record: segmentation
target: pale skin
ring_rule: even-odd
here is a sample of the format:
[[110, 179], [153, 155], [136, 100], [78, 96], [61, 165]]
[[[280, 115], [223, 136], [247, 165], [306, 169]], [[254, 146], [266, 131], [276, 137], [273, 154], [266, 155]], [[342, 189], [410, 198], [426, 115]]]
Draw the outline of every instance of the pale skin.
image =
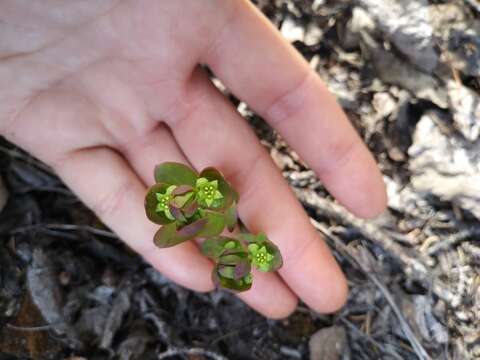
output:
[[48, 164], [85, 203], [130, 246], [167, 277], [181, 285], [197, 291], [213, 290], [210, 274], [213, 265], [202, 255], [193, 241], [168, 249], [156, 249], [151, 239], [157, 227], [146, 219], [143, 204], [147, 187], [153, 183], [153, 167], [164, 161], [179, 161], [200, 169], [210, 165], [219, 168], [240, 192], [239, 212], [241, 219], [252, 232], [263, 231], [279, 246], [284, 257], [284, 267], [276, 274], [255, 273], [254, 288], [238, 296], [267, 317], [282, 318], [293, 311], [299, 298], [317, 312], [333, 312], [344, 304], [348, 292], [345, 278], [326, 245], [313, 228], [302, 208], [252, 131], [236, 110], [212, 84], [199, 64], [206, 64], [229, 89], [270, 123], [313, 169], [336, 199], [358, 216], [373, 217], [382, 212], [386, 203], [384, 184], [373, 158], [317, 75], [255, 7], [243, 0], [94, 0], [77, 2], [60, 0], [2, 0], [0, 4], [0, 134]]

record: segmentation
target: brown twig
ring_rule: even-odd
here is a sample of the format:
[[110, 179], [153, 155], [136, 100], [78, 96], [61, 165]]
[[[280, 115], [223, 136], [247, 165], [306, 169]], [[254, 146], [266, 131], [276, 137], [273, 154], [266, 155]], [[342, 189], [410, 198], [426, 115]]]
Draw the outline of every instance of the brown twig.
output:
[[311, 219], [312, 223], [318, 231], [320, 231], [323, 235], [334, 243], [336, 249], [341, 252], [350, 263], [361, 270], [377, 287], [383, 295], [395, 314], [405, 335], [409, 341], [418, 357], [423, 360], [430, 360], [431, 358], [415, 335], [409, 324], [396, 304], [395, 301], [387, 288], [373, 273], [370, 269], [366, 269], [362, 263], [356, 260], [350, 251], [337, 236], [333, 234], [324, 226], [313, 219]]
[[398, 244], [380, 228], [371, 222], [357, 218], [342, 207], [328, 200], [321, 198], [318, 194], [311, 190], [294, 188], [295, 193], [302, 203], [308, 207], [316, 211], [318, 215], [321, 215], [336, 219], [347, 225], [354, 227], [367, 239], [381, 246], [388, 252], [395, 257], [405, 266], [407, 274], [413, 279], [419, 281], [426, 287], [431, 283], [429, 274], [426, 266], [420, 261], [415, 258], [421, 259], [424, 255], [418, 253], [416, 257], [408, 254], [406, 250]]
[[386, 349], [384, 345], [378, 342], [371, 336], [362, 331], [356, 326], [351, 322], [344, 317], [339, 317], [340, 321], [342, 322], [349, 328], [354, 332], [358, 334], [359, 336], [372, 345], [376, 347], [381, 351], [392, 356], [394, 358], [398, 360], [402, 360], [403, 358], [397, 353], [391, 349]]

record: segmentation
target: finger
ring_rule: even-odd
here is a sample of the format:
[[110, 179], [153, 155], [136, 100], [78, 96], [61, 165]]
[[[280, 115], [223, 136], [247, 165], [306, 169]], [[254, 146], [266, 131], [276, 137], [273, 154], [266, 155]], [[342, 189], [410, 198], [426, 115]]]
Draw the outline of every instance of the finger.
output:
[[[239, 210], [240, 216], [250, 230], [255, 232], [264, 231], [279, 246], [284, 257], [284, 267], [279, 271], [292, 290], [314, 309], [323, 312], [328, 312], [336, 309], [344, 303], [346, 295], [346, 282], [338, 266], [324, 243], [317, 235], [304, 212], [268, 155], [261, 146], [252, 131], [221, 94], [217, 92], [201, 72], [196, 72], [190, 85], [190, 94], [202, 94], [202, 100], [188, 118], [170, 124], [175, 137], [190, 160], [199, 168], [211, 165], [218, 167], [240, 192]], [[283, 300], [278, 294], [273, 294], [271, 306]], [[266, 297], [271, 297], [272, 294], [262, 293]]]
[[150, 186], [155, 183], [154, 174], [154, 170], [157, 165], [163, 162], [178, 162], [190, 165], [187, 160], [182, 151], [174, 139], [168, 127], [159, 122], [158, 125], [146, 134], [123, 146], [121, 150], [136, 173], [144, 183]]
[[382, 178], [371, 155], [332, 96], [318, 77], [296, 51], [281, 36], [269, 21], [252, 5], [246, 1], [232, 2], [236, 8], [234, 14], [221, 31], [212, 46], [201, 58], [225, 84], [233, 92], [267, 120], [287, 141], [316, 172], [332, 194], [355, 214], [366, 217], [371, 217], [380, 213], [386, 207], [386, 194]]
[[195, 245], [190, 242], [171, 248], [159, 250], [153, 243], [152, 239], [157, 227], [146, 219], [143, 207], [146, 188], [121, 157], [113, 151], [106, 148], [91, 148], [93, 149], [78, 150], [54, 165], [55, 170], [81, 199], [114, 231], [130, 246], [167, 277], [181, 285], [197, 291], [209, 291], [212, 287], [210, 277], [211, 265], [209, 261], [201, 255]]
[[270, 318], [277, 319], [281, 319], [287, 317], [296, 309], [297, 303], [297, 297], [294, 295], [277, 275], [273, 273], [262, 273], [253, 269], [252, 273], [253, 279], [252, 288], [248, 291], [239, 293], [238, 296], [246, 303], [261, 313]]
[[[155, 166], [164, 161], [176, 161], [187, 164], [189, 163], [172, 137], [170, 132], [164, 125], [160, 124], [155, 130], [143, 137], [137, 142], [129, 144], [127, 153], [127, 157], [137, 173], [141, 176], [144, 182], [151, 183], [153, 178], [152, 174]], [[273, 274], [254, 274], [254, 284], [251, 290], [244, 293], [239, 294], [240, 298], [257, 311], [271, 318], [281, 318], [286, 316], [296, 307], [296, 300], [286, 288], [280, 279]], [[282, 300], [275, 306], [272, 305], [277, 296]], [[269, 295], [264, 295], [267, 289]], [[210, 281], [210, 272], [207, 277]]]

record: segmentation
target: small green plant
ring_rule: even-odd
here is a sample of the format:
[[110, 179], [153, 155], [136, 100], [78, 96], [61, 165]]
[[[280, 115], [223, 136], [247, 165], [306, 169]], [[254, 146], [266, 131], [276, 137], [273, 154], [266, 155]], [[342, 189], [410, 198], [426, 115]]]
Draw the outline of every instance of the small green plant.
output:
[[165, 162], [156, 167], [154, 173], [156, 184], [149, 188], [145, 200], [145, 208], [147, 217], [153, 222], [162, 226], [156, 233], [154, 237], [154, 243], [161, 248], [171, 247], [194, 238], [204, 238], [201, 248], [202, 253], [211, 259], [215, 265], [212, 274], [212, 279], [217, 286], [237, 291], [244, 291], [250, 289], [253, 279], [251, 271], [253, 266], [262, 272], [269, 272], [278, 270], [282, 265], [282, 259], [279, 249], [262, 233], [256, 235], [246, 232], [242, 232], [236, 236], [221, 236], [226, 228], [232, 233], [238, 226], [237, 205], [240, 196], [231, 185], [216, 168], [209, 167], [198, 173], [187, 166], [179, 163]]

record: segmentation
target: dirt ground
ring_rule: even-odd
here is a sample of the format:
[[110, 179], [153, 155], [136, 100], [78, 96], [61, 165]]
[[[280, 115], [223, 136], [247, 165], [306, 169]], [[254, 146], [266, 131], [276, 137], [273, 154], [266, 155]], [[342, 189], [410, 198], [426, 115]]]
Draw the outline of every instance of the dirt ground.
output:
[[379, 218], [369, 222], [355, 218], [333, 200], [316, 177], [278, 135], [234, 96], [229, 97], [257, 134], [332, 249], [349, 279], [350, 293], [347, 305], [335, 315], [320, 315], [301, 305], [291, 317], [282, 321], [271, 321], [255, 313], [230, 293], [222, 291], [205, 294], [193, 293], [171, 283], [128, 249], [68, 190], [49, 168], [0, 138], [0, 360], [7, 359], [216, 359], [312, 359], [316, 360], [355, 359], [480, 359], [480, 195], [480, 3], [475, 0], [442, 1], [438, 0], [257, 0], [257, 5], [311, 64], [332, 91], [375, 156], [384, 175], [389, 195], [389, 210]]

